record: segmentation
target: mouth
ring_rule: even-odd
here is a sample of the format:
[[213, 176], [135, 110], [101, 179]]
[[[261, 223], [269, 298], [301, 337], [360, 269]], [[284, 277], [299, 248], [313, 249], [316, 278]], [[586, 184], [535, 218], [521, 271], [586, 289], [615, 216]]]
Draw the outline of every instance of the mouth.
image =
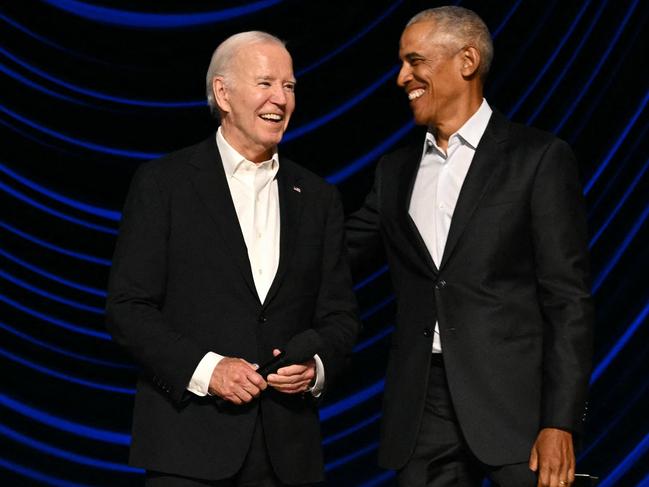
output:
[[278, 124], [284, 121], [284, 116], [280, 114], [274, 113], [263, 113], [258, 116], [262, 119], [262, 120], [273, 123]]
[[421, 88], [417, 89], [415, 89], [411, 91], [407, 94], [409, 101], [413, 101], [419, 98], [425, 93], [425, 89]]

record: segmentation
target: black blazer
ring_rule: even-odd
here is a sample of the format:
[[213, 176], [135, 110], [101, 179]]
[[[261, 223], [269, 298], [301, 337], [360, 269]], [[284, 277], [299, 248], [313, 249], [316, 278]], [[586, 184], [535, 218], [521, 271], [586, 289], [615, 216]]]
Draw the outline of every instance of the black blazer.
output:
[[450, 391], [462, 431], [473, 453], [485, 464], [498, 465], [526, 461], [540, 427], [554, 427], [578, 431], [584, 407], [591, 362], [593, 310], [589, 290], [586, 219], [575, 159], [568, 145], [548, 133], [511, 123], [495, 111], [478, 147], [458, 199], [439, 270], [435, 266], [407, 210], [424, 144], [401, 150], [384, 157], [377, 167], [375, 184], [363, 207], [348, 219], [347, 235], [352, 265], [361, 274], [368, 255], [385, 250], [397, 299], [397, 322], [387, 367], [379, 464], [389, 468], [401, 468], [412, 454], [423, 411], [435, 321], [439, 322], [445, 364]]
[[339, 373], [351, 352], [359, 326], [343, 242], [343, 214], [336, 188], [289, 160], [281, 158], [278, 179], [281, 224], [279, 269], [263, 304], [257, 297], [246, 249], [214, 136], [205, 141], [144, 165], [136, 172], [125, 206], [110, 279], [107, 307], [108, 327], [115, 340], [132, 354], [143, 368], [137, 383], [130, 462], [134, 465], [157, 471], [205, 479], [215, 479], [233, 476], [242, 465], [249, 446], [254, 425], [260, 408], [270, 458], [279, 478], [286, 483], [304, 483], [322, 480], [323, 468], [317, 407], [311, 395], [283, 395], [269, 388], [258, 400], [243, 406], [230, 405], [211, 397], [201, 398], [185, 390], [197, 364], [208, 350], [262, 364], [294, 335], [310, 328], [317, 332], [327, 385]]

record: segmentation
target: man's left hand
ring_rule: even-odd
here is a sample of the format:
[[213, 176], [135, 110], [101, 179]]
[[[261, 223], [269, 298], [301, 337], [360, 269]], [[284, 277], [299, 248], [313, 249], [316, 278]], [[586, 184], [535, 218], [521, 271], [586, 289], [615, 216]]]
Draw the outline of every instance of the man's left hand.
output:
[[529, 463], [530, 469], [538, 473], [538, 487], [569, 487], [574, 482], [575, 466], [575, 459], [572, 434], [566, 431], [554, 428], [545, 428], [540, 431], [532, 448]]
[[[307, 392], [312, 386], [316, 376], [316, 367], [314, 358], [302, 364], [294, 364], [278, 369], [277, 373], [269, 374], [267, 378], [267, 384], [282, 393], [293, 394]], [[275, 357], [281, 352], [276, 348], [272, 353]]]

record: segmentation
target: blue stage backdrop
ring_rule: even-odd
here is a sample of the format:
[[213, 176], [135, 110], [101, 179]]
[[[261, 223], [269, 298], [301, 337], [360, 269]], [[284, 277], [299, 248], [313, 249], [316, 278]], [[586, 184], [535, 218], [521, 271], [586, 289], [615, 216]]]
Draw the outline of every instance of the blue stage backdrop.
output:
[[[243, 0], [138, 2], [134, 0], [6, 0], [0, 6], [0, 201], [0, 485], [107, 486], [142, 485], [142, 471], [126, 466], [135, 372], [134, 363], [109, 340], [103, 314], [107, 277], [125, 193], [134, 170], [143, 161], [199, 141], [216, 129], [205, 105], [204, 77], [213, 48], [230, 34], [253, 29], [268, 30], [288, 41], [298, 79], [297, 109], [280, 151], [339, 186], [348, 212], [357, 209], [370, 186], [377, 157], [422, 135], [413, 125], [405, 96], [396, 86], [398, 38], [407, 20], [415, 13], [439, 2], [395, 0], [351, 1]], [[589, 211], [594, 292], [597, 305], [597, 336], [587, 432], [579, 458], [579, 470], [601, 475], [603, 486], [649, 486], [649, 324], [648, 169], [649, 163], [648, 2], [637, 0], [477, 1], [457, 2], [480, 13], [494, 35], [496, 54], [486, 93], [490, 104], [515, 120], [554, 132], [573, 146], [579, 158]], [[345, 379], [323, 402], [321, 411], [328, 486], [393, 485], [393, 475], [376, 467], [375, 459], [386, 356], [394, 321], [394, 301], [385, 267], [356, 284], [364, 328]]]

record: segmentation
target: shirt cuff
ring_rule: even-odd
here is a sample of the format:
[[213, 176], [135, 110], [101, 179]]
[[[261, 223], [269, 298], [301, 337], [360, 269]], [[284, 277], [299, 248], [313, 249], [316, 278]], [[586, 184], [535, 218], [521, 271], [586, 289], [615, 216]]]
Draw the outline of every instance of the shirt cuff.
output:
[[209, 391], [209, 386], [212, 374], [214, 369], [220, 361], [224, 358], [223, 356], [213, 352], [208, 352], [199, 363], [194, 372], [187, 387], [188, 391], [202, 397], [208, 395]]
[[325, 377], [324, 366], [319, 356], [316, 353], [314, 356], [316, 367], [316, 376], [314, 385], [311, 387], [310, 391], [313, 396], [317, 398], [321, 395], [324, 388], [325, 382]]

